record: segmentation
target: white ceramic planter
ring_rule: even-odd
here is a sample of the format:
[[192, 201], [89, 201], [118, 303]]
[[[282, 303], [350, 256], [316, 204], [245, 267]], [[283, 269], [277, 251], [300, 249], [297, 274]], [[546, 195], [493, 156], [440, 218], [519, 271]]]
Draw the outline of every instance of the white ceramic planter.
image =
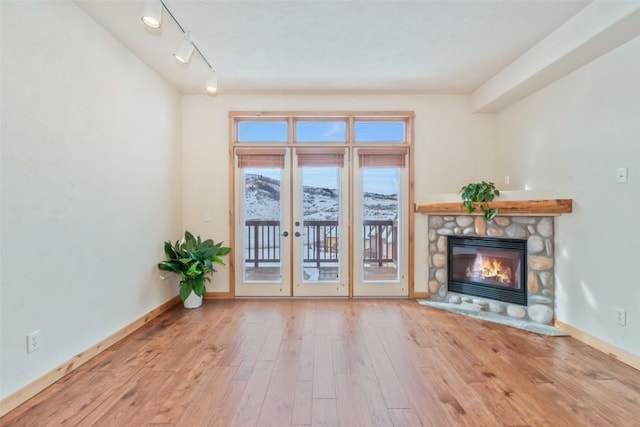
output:
[[183, 303], [184, 304], [184, 308], [191, 309], [201, 307], [203, 298], [197, 295], [192, 291], [187, 298]]

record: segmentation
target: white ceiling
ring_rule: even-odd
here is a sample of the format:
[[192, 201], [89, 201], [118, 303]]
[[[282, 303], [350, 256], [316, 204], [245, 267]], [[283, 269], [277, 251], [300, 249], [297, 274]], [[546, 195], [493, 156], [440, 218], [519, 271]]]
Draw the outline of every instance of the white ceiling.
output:
[[[273, 1], [218, 0], [214, 1], [164, 0], [167, 6], [185, 29], [193, 31], [197, 45], [219, 74], [219, 93], [469, 93], [473, 91], [586, 6], [590, 1], [567, 0], [473, 1], [364, 1], [352, 0], [330, 1], [306, 0]], [[141, 21], [143, 1], [76, 0], [77, 4], [124, 45], [182, 93], [203, 94], [208, 68], [196, 53], [187, 66], [179, 64], [172, 55], [181, 38], [181, 32], [165, 10], [162, 28], [155, 30], [145, 27]]]

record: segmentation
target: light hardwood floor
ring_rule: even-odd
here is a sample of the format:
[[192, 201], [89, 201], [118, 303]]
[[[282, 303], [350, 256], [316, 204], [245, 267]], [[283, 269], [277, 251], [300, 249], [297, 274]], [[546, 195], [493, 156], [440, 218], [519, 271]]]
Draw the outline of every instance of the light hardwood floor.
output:
[[77, 425], [116, 426], [166, 425], [171, 426], [277, 426], [309, 425], [330, 426], [496, 426], [500, 425], [561, 426], [640, 426], [640, 372], [570, 337], [546, 337], [422, 306], [411, 300], [206, 300], [202, 309], [186, 310], [176, 306], [0, 419], [1, 426]]

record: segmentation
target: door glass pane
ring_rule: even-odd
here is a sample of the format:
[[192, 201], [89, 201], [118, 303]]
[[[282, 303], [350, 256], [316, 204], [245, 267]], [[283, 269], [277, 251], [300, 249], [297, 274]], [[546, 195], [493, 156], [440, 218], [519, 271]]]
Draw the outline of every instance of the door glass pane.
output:
[[244, 282], [279, 282], [281, 278], [280, 228], [281, 220], [281, 174], [283, 169], [275, 168], [242, 168], [244, 186], [243, 187], [243, 243], [244, 265]]
[[238, 129], [238, 142], [287, 142], [288, 122], [283, 122], [267, 121], [257, 122], [241, 121], [237, 123]]
[[300, 142], [346, 142], [346, 122], [320, 122], [316, 121], [304, 122], [301, 121], [296, 123], [296, 140]]
[[399, 281], [399, 223], [400, 213], [399, 196], [401, 188], [400, 174], [401, 168], [380, 167], [382, 168], [362, 168], [363, 186], [362, 202], [363, 206], [363, 243], [363, 275], [362, 279], [364, 282]]
[[406, 137], [405, 126], [405, 122], [355, 122], [355, 142], [404, 142]]
[[303, 282], [336, 282], [340, 279], [339, 262], [341, 249], [338, 244], [340, 233], [340, 168], [336, 167], [302, 167], [303, 192], [302, 196], [303, 226], [302, 236]]

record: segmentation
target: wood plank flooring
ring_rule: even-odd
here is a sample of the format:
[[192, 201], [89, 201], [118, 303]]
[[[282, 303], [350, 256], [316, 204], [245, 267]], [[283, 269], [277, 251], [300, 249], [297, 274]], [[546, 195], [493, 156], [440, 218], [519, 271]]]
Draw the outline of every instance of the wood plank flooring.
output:
[[640, 372], [569, 337], [546, 337], [430, 308], [408, 300], [207, 300], [201, 309], [190, 310], [174, 307], [0, 419], [1, 426], [135, 426], [152, 425], [175, 426], [484, 426], [640, 426]]

